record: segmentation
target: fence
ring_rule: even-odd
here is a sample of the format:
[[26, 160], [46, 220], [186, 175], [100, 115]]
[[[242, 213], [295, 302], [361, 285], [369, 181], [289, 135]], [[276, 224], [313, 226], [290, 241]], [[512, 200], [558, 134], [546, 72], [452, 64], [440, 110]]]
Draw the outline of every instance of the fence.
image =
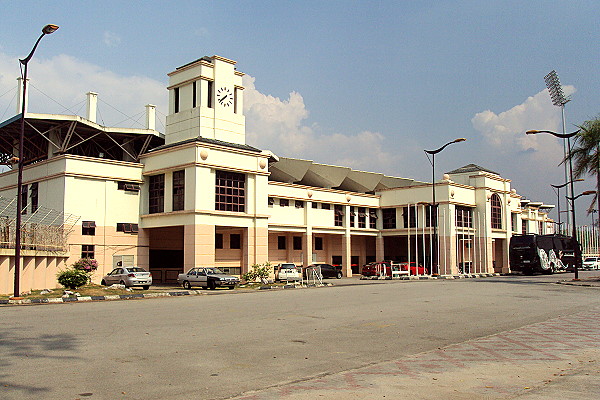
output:
[[[63, 252], [67, 250], [67, 242], [68, 236], [79, 219], [79, 217], [72, 214], [62, 212], [44, 207], [38, 207], [35, 211], [28, 214], [22, 214], [21, 233], [21, 248], [25, 250], [52, 251]], [[0, 197], [0, 248], [15, 249], [16, 217], [17, 208], [16, 205], [16, 198], [12, 199]], [[25, 206], [24, 211], [32, 208]]]

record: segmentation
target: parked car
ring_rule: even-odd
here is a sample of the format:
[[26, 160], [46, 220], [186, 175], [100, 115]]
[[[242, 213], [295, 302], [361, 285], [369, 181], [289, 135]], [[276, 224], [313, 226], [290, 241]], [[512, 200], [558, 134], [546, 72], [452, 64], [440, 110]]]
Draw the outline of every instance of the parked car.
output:
[[275, 266], [275, 271], [276, 279], [280, 281], [296, 281], [301, 280], [301, 273], [294, 263], [283, 263]]
[[226, 274], [218, 268], [214, 267], [197, 267], [191, 269], [186, 273], [179, 274], [177, 280], [183, 287], [189, 290], [194, 286], [198, 286], [212, 290], [218, 287], [227, 287], [232, 290], [240, 281], [239, 278], [232, 276]]
[[374, 276], [378, 275], [393, 276], [392, 271], [406, 272], [405, 275], [425, 275], [429, 273], [427, 268], [420, 264], [418, 265], [414, 262], [410, 262], [410, 267], [408, 262], [393, 263], [388, 261], [383, 261], [381, 262], [376, 262], [367, 264], [363, 266], [361, 274], [364, 276]]
[[597, 270], [600, 269], [600, 257], [586, 257], [583, 262], [582, 266], [582, 270], [583, 269]]
[[362, 267], [361, 274], [362, 275], [367, 277], [372, 276], [380, 275], [383, 273], [391, 277], [391, 264], [388, 262], [373, 262], [367, 264]]
[[323, 263], [318, 263], [316, 264], [312, 264], [308, 266], [303, 269], [303, 274], [305, 277], [309, 277], [309, 273], [307, 273], [307, 269], [316, 269], [320, 271], [322, 278], [334, 278], [341, 279], [343, 275], [342, 274], [341, 267]]
[[152, 283], [152, 274], [140, 267], [118, 267], [113, 270], [102, 278], [101, 284], [107, 286], [114, 284], [120, 284], [129, 287], [140, 286], [145, 290], [149, 289], [149, 288]]

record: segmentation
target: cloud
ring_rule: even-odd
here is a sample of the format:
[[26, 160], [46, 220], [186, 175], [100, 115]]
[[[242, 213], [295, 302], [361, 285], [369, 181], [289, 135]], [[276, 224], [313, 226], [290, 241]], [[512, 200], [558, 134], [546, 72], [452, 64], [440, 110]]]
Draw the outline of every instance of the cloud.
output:
[[116, 33], [108, 31], [105, 31], [103, 35], [103, 41], [106, 46], [110, 47], [114, 47], [118, 46], [121, 42], [121, 38]]
[[[67, 114], [85, 116], [85, 94], [89, 91], [98, 92], [98, 122], [104, 125], [113, 126], [143, 128], [145, 124], [145, 104], [157, 104], [158, 115], [166, 115], [168, 97], [165, 83], [141, 76], [121, 75], [67, 55], [59, 55], [49, 59], [37, 58], [32, 59], [29, 64], [29, 112]], [[16, 101], [17, 83], [16, 79], [19, 75], [18, 60], [0, 52], [0, 120], [4, 120], [16, 114]], [[156, 129], [163, 130], [165, 117], [160, 117]]]
[[244, 112], [246, 116], [246, 134], [248, 143], [262, 149], [268, 149], [281, 156], [311, 159], [317, 162], [346, 166], [358, 169], [373, 171], [378, 171], [383, 168], [387, 169], [392, 161], [397, 162], [398, 158], [385, 151], [385, 138], [381, 133], [366, 131], [356, 133], [344, 134], [340, 133], [328, 134], [323, 133], [318, 124], [310, 125], [306, 123], [309, 114], [301, 94], [292, 91], [287, 99], [282, 99], [261, 93], [255, 88], [255, 78], [245, 74], [244, 79]]
[[[488, 143], [502, 151], [516, 147], [523, 151], [538, 151], [544, 140], [537, 136], [530, 135], [526, 136], [524, 132], [532, 129], [557, 131], [562, 131], [561, 115], [558, 108], [552, 105], [547, 88], [535, 95], [527, 98], [524, 102], [506, 111], [497, 114], [489, 110], [478, 113], [471, 120], [474, 128], [481, 133]], [[572, 94], [576, 89], [572, 86], [563, 86], [566, 95]]]

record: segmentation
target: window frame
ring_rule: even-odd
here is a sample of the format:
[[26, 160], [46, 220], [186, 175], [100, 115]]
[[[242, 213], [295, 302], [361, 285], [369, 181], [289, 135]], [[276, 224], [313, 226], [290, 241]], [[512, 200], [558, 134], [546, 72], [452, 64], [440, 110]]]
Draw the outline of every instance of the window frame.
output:
[[233, 212], [245, 212], [246, 196], [246, 192], [245, 188], [246, 182], [246, 174], [220, 170], [217, 170], [215, 174], [215, 210]]
[[158, 174], [149, 176], [149, 181], [148, 196], [149, 206], [148, 210], [149, 214], [160, 213], [164, 212], [164, 208], [165, 184], [165, 174]]
[[490, 198], [490, 223], [492, 229], [503, 229], [502, 218], [502, 203], [500, 197], [497, 193], [493, 193]]
[[185, 170], [179, 170], [173, 172], [172, 177], [172, 207], [173, 211], [181, 211], [185, 209]]

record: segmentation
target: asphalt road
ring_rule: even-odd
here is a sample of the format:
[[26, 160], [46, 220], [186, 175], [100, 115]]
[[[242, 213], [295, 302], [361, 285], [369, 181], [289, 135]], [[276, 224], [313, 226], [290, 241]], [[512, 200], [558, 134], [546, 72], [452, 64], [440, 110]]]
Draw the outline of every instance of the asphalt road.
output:
[[106, 302], [5, 307], [0, 308], [0, 399], [219, 399], [290, 382], [365, 366], [449, 345], [600, 306], [600, 289], [553, 284], [563, 276], [537, 277], [502, 277], [445, 281], [373, 281], [331, 280], [335, 287], [243, 293], [225, 292], [215, 295]]

